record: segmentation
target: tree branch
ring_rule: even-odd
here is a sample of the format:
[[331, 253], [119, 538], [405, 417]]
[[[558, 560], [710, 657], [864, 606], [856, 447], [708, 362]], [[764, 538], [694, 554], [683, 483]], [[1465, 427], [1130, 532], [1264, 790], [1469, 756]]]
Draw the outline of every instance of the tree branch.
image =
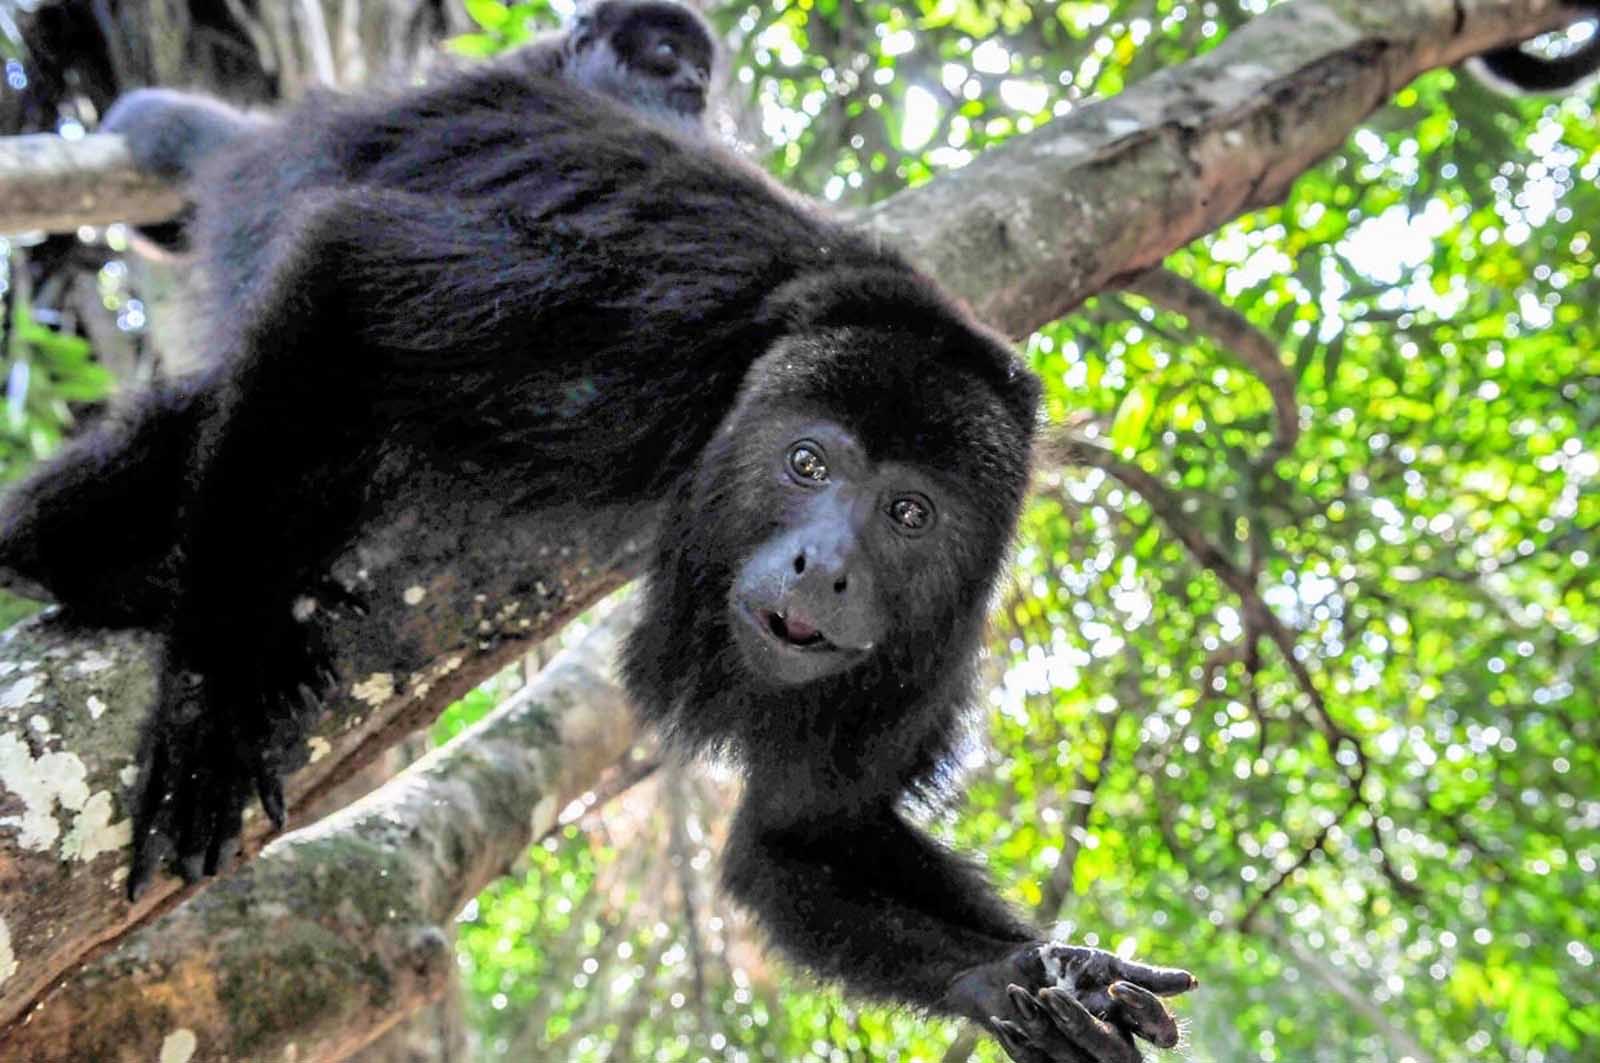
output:
[[483, 720], [364, 799], [267, 847], [252, 864], [176, 911], [169, 912], [66, 980], [29, 1018], [0, 1037], [0, 1056], [10, 1059], [157, 1059], [173, 1043], [195, 1045], [197, 1059], [337, 1059], [375, 1038], [409, 1010], [439, 994], [456, 971], [445, 928], [469, 900], [500, 875], [631, 747], [638, 733], [635, 718], [611, 667], [617, 644], [636, 614], [629, 604], [614, 611], [576, 647], [563, 652], [537, 680]]
[[[322, 797], [394, 742], [430, 721], [444, 708], [636, 573], [653, 520], [650, 513], [615, 512], [577, 523], [547, 513], [539, 520], [504, 503], [466, 507], [434, 503], [450, 494], [431, 472], [412, 475], [409, 490], [386, 493], [412, 502], [380, 515], [358, 545], [335, 563], [333, 573], [368, 599], [371, 614], [360, 619], [319, 610], [311, 619], [336, 652], [338, 688], [311, 744], [312, 762], [291, 776], [286, 785], [291, 821], [301, 822]], [[161, 876], [136, 906], [121, 897], [130, 840], [124, 792], [133, 782], [137, 731], [155, 696], [158, 643], [147, 633], [82, 630], [49, 616], [13, 627], [0, 644], [0, 1028], [24, 1014], [62, 973], [200, 889]], [[268, 832], [258, 815], [246, 821], [244, 860], [260, 849]]]
[[1160, 263], [1168, 253], [1249, 210], [1278, 202], [1299, 174], [1342, 145], [1351, 130], [1419, 74], [1572, 21], [1578, 13], [1558, 0], [1388, 0], [1295, 0], [1262, 13], [1205, 55], [1152, 76], [1110, 99], [1079, 108], [1026, 135], [1015, 137], [961, 169], [886, 200], [865, 214], [866, 225], [909, 253], [992, 324], [1017, 337], [1058, 318], [1082, 301]]
[[42, 134], [0, 139], [0, 234], [38, 230], [71, 232], [82, 226], [116, 222], [147, 223], [165, 221], [180, 210], [184, 200], [175, 185], [137, 172], [120, 136], [93, 135], [74, 141], [58, 136]]
[[[1576, 12], [1561, 0], [1392, 0], [1381, 6], [1358, 0], [1297, 0], [1266, 11], [1205, 55], [1136, 84], [1117, 97], [1083, 106], [925, 185], [899, 194], [865, 213], [864, 224], [904, 249], [993, 323], [1018, 336], [1059, 317], [1083, 300], [1159, 263], [1166, 254], [1246, 211], [1277, 202], [1298, 175], [1341, 145], [1351, 129], [1411, 80], [1427, 71], [1571, 22]], [[30, 178], [0, 160], [0, 232], [163, 220], [179, 207], [173, 194], [129, 173], [127, 154], [99, 135], [56, 142], [57, 171], [83, 183], [71, 190]], [[81, 190], [102, 181], [109, 194], [84, 198]], [[19, 179], [33, 189], [25, 199], [11, 193]]]
[[1281, 357], [1277, 343], [1242, 314], [1223, 303], [1218, 297], [1168, 269], [1154, 269], [1137, 275], [1128, 282], [1126, 290], [1142, 296], [1166, 310], [1184, 316], [1194, 330], [1212, 339], [1217, 345], [1232, 353], [1268, 390], [1274, 407], [1275, 427], [1272, 442], [1257, 459], [1258, 468], [1266, 469], [1291, 451], [1300, 434], [1299, 413], [1295, 393], [1295, 380]]

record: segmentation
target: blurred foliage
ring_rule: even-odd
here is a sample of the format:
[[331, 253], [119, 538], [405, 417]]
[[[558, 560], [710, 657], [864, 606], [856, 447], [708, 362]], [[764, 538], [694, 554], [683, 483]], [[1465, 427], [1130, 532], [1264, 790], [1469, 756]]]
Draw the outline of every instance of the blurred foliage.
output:
[[[14, 292], [11, 243], [0, 237], [0, 331], [5, 367], [5, 408], [0, 437], [0, 485], [15, 479], [36, 462], [52, 453], [77, 422], [73, 409], [100, 403], [111, 393], [113, 375], [92, 358], [91, 344], [82, 337], [53, 328], [45, 319], [54, 315], [36, 308], [25, 292]], [[6, 626], [38, 610], [39, 604], [0, 591], [0, 626]]]
[[[1287, 456], [1262, 460], [1275, 426], [1266, 388], [1192, 324], [1132, 296], [1106, 294], [1027, 341], [1055, 425], [1109, 443], [1165, 488], [1162, 510], [1097, 469], [1044, 469], [988, 658], [992, 750], [973, 759], [967, 799], [933, 829], [983, 858], [1009, 897], [1078, 939], [1195, 970], [1203, 988], [1179, 1002], [1193, 1060], [1588, 1060], [1600, 1058], [1600, 754], [1600, 274], [1600, 127], [1594, 91], [1565, 100], [1504, 100], [1445, 70], [1405, 88], [1333, 157], [1303, 177], [1283, 206], [1248, 216], [1173, 256], [1167, 264], [1273, 336], [1295, 377], [1302, 432]], [[579, 803], [518, 869], [462, 913], [459, 948], [478, 1054], [487, 1059], [876, 1061], [943, 1060], [957, 1028], [851, 1002], [762, 956], [754, 932], [713, 893], [714, 865], [733, 784], [713, 775], [653, 777], [616, 800]], [[993, 145], [1204, 51], [1268, 5], [1265, 1], [773, 0], [709, 9], [730, 47], [721, 130], [794, 188], [851, 208], [966, 163]], [[4, 471], [60, 433], [72, 389], [93, 388], [80, 354], [12, 307], [7, 356], [32, 375], [21, 421], [8, 419]], [[453, 39], [456, 51], [488, 55], [552, 26], [564, 3], [462, 0], [478, 30]], [[1171, 520], [1204, 537], [1249, 578], [1294, 645], [1287, 657], [1259, 613], [1182, 545]], [[509, 679], [456, 705], [434, 733], [452, 735], [516, 685]], [[988, 1042], [972, 1058], [1002, 1058]]]
[[460, 54], [471, 56], [488, 56], [530, 41], [542, 32], [551, 31], [559, 27], [559, 16], [550, 0], [530, 0], [526, 2], [508, 4], [495, 0], [461, 0], [470, 19], [480, 28], [480, 32], [458, 35], [448, 40], [448, 46]]

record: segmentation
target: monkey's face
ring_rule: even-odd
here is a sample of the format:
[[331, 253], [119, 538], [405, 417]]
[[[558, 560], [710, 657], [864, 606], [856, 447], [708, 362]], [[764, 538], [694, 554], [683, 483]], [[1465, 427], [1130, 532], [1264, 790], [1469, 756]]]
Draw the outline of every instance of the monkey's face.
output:
[[[810, 684], [870, 662], [900, 676], [915, 673], [930, 650], [981, 625], [993, 577], [1008, 540], [1025, 471], [1003, 466], [1025, 454], [1022, 439], [997, 439], [993, 426], [1007, 420], [976, 382], [915, 353], [916, 341], [843, 331], [831, 336], [787, 344], [757, 364], [744, 402], [722, 428], [712, 450], [718, 467], [700, 498], [732, 563], [727, 571], [726, 626], [751, 678], [780, 687]], [[878, 373], [862, 371], [860, 356], [842, 357], [865, 348], [882, 351]]]
[[654, 84], [669, 108], [685, 115], [698, 116], [704, 112], [713, 59], [712, 43], [699, 23], [687, 18], [666, 18], [638, 13], [632, 18], [618, 39], [623, 62], [644, 82]]
[[710, 77], [715, 61], [715, 45], [704, 23], [692, 12], [674, 3], [601, 4], [581, 26], [577, 52], [568, 66], [579, 82], [635, 108], [686, 118], [698, 124], [706, 108]]

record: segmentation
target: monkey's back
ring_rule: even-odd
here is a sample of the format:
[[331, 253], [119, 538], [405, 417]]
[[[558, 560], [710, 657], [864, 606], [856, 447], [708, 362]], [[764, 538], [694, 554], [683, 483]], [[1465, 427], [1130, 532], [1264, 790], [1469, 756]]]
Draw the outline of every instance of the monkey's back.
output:
[[[300, 245], [307, 213], [382, 200], [386, 205], [362, 215], [360, 264], [345, 268], [336, 297], [362, 327], [383, 369], [369, 377], [393, 429], [486, 466], [520, 458], [531, 491], [552, 469], [593, 466], [596, 491], [607, 496], [650, 495], [675, 460], [692, 458], [726, 409], [752, 360], [784, 326], [761, 311], [771, 294], [795, 278], [862, 266], [911, 271], [899, 258], [842, 229], [740, 159], [663, 131], [606, 98], [507, 64], [493, 64], [421, 90], [361, 97], [317, 96], [290, 113], [270, 134], [210, 159], [194, 181], [203, 314], [223, 377], [232, 370], [242, 324], [282, 254]], [[551, 489], [570, 492], [573, 478], [565, 474]]]

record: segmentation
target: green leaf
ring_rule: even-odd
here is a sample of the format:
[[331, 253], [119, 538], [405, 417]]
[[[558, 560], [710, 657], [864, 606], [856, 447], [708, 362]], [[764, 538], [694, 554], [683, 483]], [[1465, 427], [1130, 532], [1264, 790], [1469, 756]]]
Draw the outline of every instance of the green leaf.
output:
[[488, 57], [499, 53], [502, 49], [501, 43], [494, 37], [486, 34], [463, 34], [449, 39], [446, 43], [447, 47], [458, 54], [471, 57]]
[[469, 16], [479, 25], [490, 31], [501, 31], [509, 22], [511, 13], [507, 5], [497, 0], [463, 0], [464, 6]]
[[1124, 454], [1138, 450], [1144, 443], [1147, 429], [1154, 409], [1155, 397], [1151, 388], [1142, 384], [1133, 387], [1123, 399], [1119, 405], [1114, 418], [1109, 438], [1114, 449]]

